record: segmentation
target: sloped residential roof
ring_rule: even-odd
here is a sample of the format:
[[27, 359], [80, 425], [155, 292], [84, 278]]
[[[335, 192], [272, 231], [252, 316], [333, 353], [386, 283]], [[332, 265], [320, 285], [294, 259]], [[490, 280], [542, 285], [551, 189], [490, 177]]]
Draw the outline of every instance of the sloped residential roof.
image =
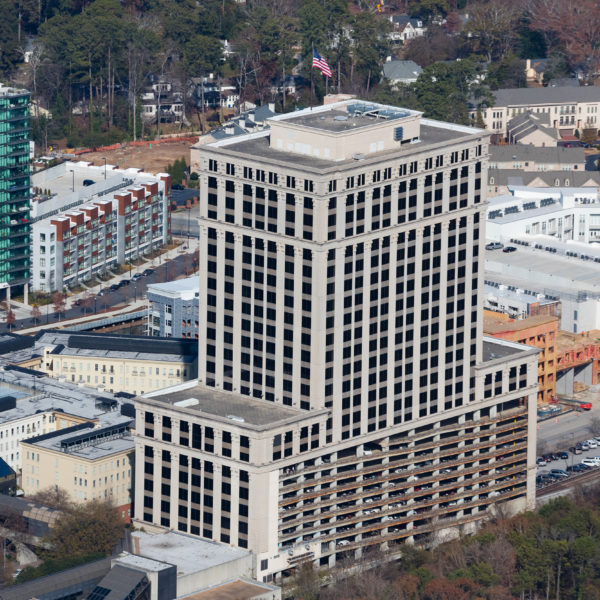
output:
[[391, 60], [393, 61], [386, 62], [383, 67], [383, 77], [393, 81], [414, 81], [423, 70], [418, 64], [411, 60]]
[[405, 25], [409, 23], [415, 28], [420, 27], [419, 23], [423, 22], [419, 19], [410, 17], [409, 15], [404, 14], [402, 15], [395, 15], [390, 18], [392, 22], [397, 25]]
[[547, 67], [548, 63], [548, 59], [544, 58], [538, 58], [536, 59], [530, 59], [530, 63], [531, 67], [532, 68], [538, 73], [543, 73]]
[[596, 171], [524, 171], [520, 169], [488, 169], [488, 181], [490, 186], [508, 186], [557, 187], [570, 187], [574, 188], [579, 187], [600, 187], [600, 172]]
[[508, 122], [507, 127], [507, 131], [511, 137], [515, 142], [519, 142], [529, 135], [537, 131], [541, 131], [553, 140], [558, 140], [558, 132], [553, 128], [549, 127], [550, 121], [548, 113], [536, 113], [526, 112], [515, 117]]
[[580, 81], [576, 78], [573, 77], [569, 78], [555, 78], [551, 79], [548, 83], [548, 87], [580, 87]]
[[590, 86], [582, 86], [577, 88], [570, 86], [563, 87], [517, 88], [499, 89], [492, 92], [495, 98], [495, 107], [510, 106], [523, 106], [557, 104], [569, 104], [580, 102], [600, 102], [600, 87]]
[[573, 164], [586, 164], [585, 152], [583, 148], [545, 147], [538, 147], [530, 145], [514, 144], [509, 145], [493, 146], [489, 146], [490, 158], [490, 162], [510, 162], [514, 160], [527, 161], [538, 163]]

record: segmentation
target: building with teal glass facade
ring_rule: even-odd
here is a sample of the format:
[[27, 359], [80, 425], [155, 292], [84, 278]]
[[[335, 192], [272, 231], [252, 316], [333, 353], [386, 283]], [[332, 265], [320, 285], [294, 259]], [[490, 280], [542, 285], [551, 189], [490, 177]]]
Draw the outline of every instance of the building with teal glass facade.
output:
[[30, 92], [0, 85], [0, 296], [10, 293], [8, 288], [22, 288], [28, 283], [30, 275], [30, 170], [29, 147], [29, 108]]

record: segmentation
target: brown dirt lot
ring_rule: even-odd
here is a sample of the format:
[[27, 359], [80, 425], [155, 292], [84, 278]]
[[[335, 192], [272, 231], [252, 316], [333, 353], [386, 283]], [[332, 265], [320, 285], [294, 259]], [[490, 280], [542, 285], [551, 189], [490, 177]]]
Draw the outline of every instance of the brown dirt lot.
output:
[[170, 142], [154, 143], [143, 146], [133, 146], [125, 143], [119, 149], [84, 153], [77, 156], [75, 160], [89, 161], [96, 165], [103, 165], [105, 157], [107, 164], [117, 166], [121, 168], [128, 168], [132, 167], [141, 168], [150, 173], [164, 172], [167, 165], [183, 157], [188, 165], [190, 164], [190, 141], [180, 142]]

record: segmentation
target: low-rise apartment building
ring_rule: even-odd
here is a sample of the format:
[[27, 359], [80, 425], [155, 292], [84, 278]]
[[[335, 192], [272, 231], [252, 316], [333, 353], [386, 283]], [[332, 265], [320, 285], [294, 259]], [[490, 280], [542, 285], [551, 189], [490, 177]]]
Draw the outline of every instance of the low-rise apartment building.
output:
[[197, 276], [170, 282], [153, 284], [148, 285], [146, 297], [148, 302], [148, 335], [153, 336], [198, 339], [199, 301], [199, 278]]
[[520, 144], [489, 146], [489, 169], [518, 169], [526, 172], [539, 171], [584, 171], [587, 163], [584, 148], [546, 147], [538, 147]]
[[535, 347], [540, 349], [538, 364], [538, 403], [547, 403], [556, 395], [556, 339], [558, 331], [558, 317], [554, 316], [541, 315], [517, 320], [511, 318], [506, 314], [488, 311], [484, 311], [484, 333], [493, 337]]
[[119, 409], [124, 410], [122, 400], [106, 392], [93, 394], [67, 382], [60, 382], [44, 376], [40, 372], [12, 365], [4, 354], [0, 359], [0, 372], [2, 379], [0, 394], [3, 399], [0, 405], [0, 457], [21, 477], [23, 455], [20, 443], [30, 438], [55, 432], [59, 430], [64, 431], [87, 422], [110, 424], [121, 418]]
[[91, 500], [109, 500], [117, 507], [124, 519], [128, 521], [131, 517], [131, 506], [134, 460], [134, 443], [130, 431], [131, 419], [124, 418], [109, 425], [95, 426], [93, 422], [89, 422], [30, 438], [21, 442], [23, 457], [22, 487], [25, 495], [32, 495], [41, 490], [58, 487], [66, 491], [72, 501], [81, 503]]
[[74, 285], [119, 264], [124, 264], [165, 244], [170, 236], [170, 215], [171, 177], [165, 173], [155, 175], [136, 169], [118, 169], [108, 165], [96, 167], [84, 162], [66, 162], [35, 174], [31, 179], [35, 192], [31, 212], [32, 234], [32, 289], [50, 292]]
[[195, 378], [197, 373], [198, 344], [192, 341], [141, 336], [79, 333], [60, 331], [46, 331], [39, 335], [34, 348], [42, 357], [38, 368], [49, 376], [87, 387], [115, 392], [124, 392], [132, 394], [140, 394], [179, 384]]
[[[546, 114], [548, 121], [548, 126], [556, 130], [562, 135], [572, 135], [576, 129], [596, 128], [600, 127], [600, 88], [593, 86], [586, 86], [578, 87], [567, 86], [563, 87], [499, 89], [492, 92], [495, 101], [493, 106], [480, 111], [487, 130], [504, 138], [507, 134], [507, 123], [514, 117], [528, 112]], [[477, 116], [477, 107], [471, 107], [470, 114], [474, 123]]]
[[511, 189], [515, 187], [540, 188], [551, 192], [557, 188], [589, 188], [600, 191], [600, 172], [576, 170], [572, 171], [563, 170], [545, 171], [525, 171], [521, 169], [490, 168], [488, 172], [488, 198], [511, 193]]

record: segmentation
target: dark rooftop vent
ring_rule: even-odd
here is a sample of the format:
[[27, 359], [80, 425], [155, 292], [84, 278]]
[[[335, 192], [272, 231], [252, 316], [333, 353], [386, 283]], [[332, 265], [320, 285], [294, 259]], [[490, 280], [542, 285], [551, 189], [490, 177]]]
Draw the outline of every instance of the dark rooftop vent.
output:
[[7, 365], [3, 368], [7, 371], [13, 371], [22, 373], [39, 377], [47, 377], [46, 373], [32, 369], [27, 368], [16, 365]]
[[16, 408], [16, 397], [8, 395], [0, 397], [0, 412], [2, 412]]
[[135, 418], [136, 414], [135, 412], [135, 408], [134, 404], [130, 403], [123, 403], [121, 406], [121, 414], [126, 417]]
[[86, 429], [90, 429], [94, 427], [94, 423], [90, 422], [86, 422], [73, 426], [61, 429], [37, 436], [24, 440], [27, 443], [35, 443], [56, 437], [71, 433], [74, 433], [82, 431]]
[[70, 335], [68, 343], [70, 348], [97, 350], [104, 350], [128, 352], [136, 352], [154, 354], [178, 354], [185, 355], [196, 354], [198, 350], [198, 344], [193, 340], [189, 340], [166, 338], [156, 338], [141, 336], [131, 336], [123, 337], [119, 336], [101, 335], [96, 336], [88, 334], [86, 335]]
[[105, 440], [114, 438], [116, 436], [121, 436], [127, 433], [132, 422], [127, 422], [101, 428], [93, 429], [89, 431], [77, 434], [73, 436], [61, 440], [60, 445], [62, 450], [66, 450], [74, 446], [84, 444], [99, 443]]
[[115, 411], [118, 405], [118, 401], [112, 398], [104, 397], [96, 397], [95, 404], [96, 408], [101, 409], [107, 411]]

